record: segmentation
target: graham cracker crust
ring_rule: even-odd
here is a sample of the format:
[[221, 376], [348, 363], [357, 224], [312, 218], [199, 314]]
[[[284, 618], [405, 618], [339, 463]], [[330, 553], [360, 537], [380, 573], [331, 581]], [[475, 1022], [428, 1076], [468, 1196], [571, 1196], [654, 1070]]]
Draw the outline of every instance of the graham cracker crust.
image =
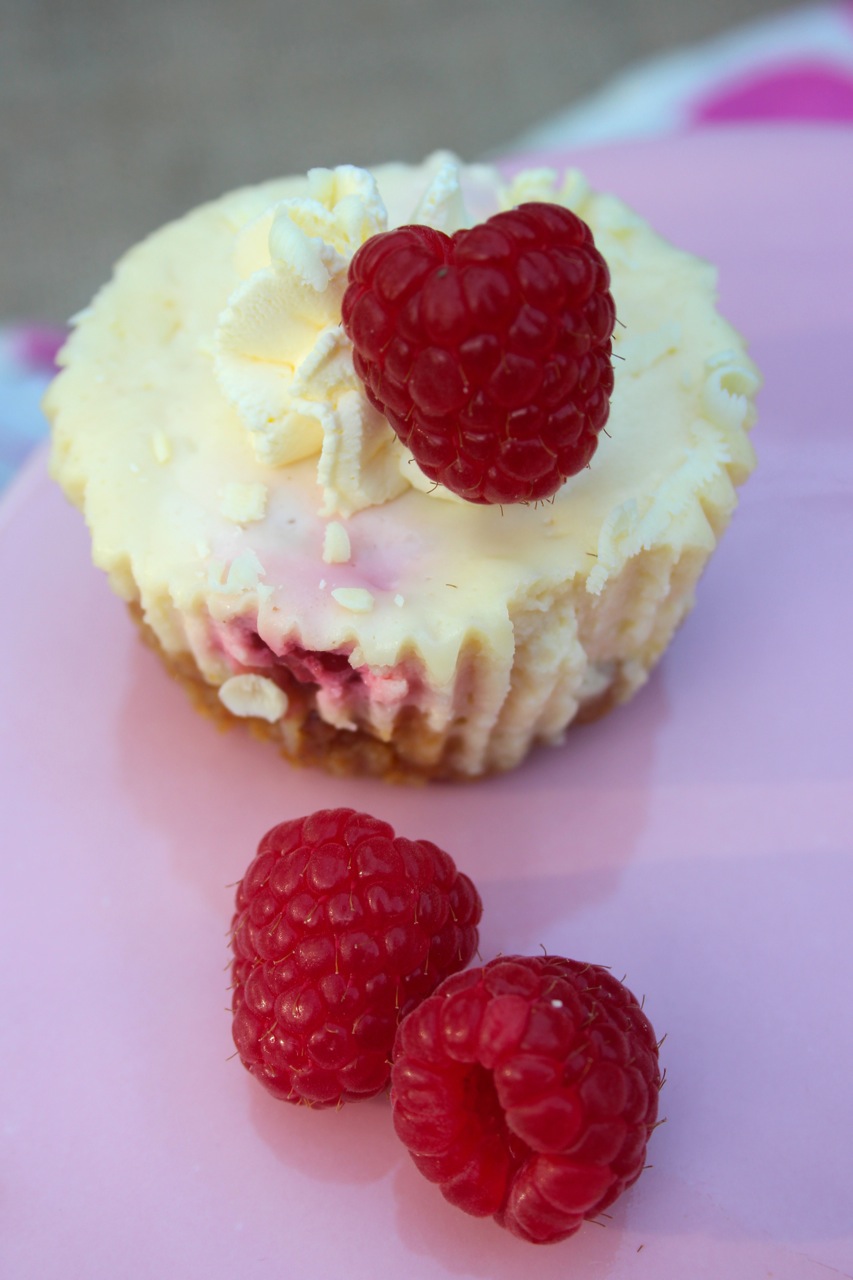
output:
[[[224, 731], [238, 727], [251, 733], [253, 737], [273, 744], [290, 763], [299, 766], [318, 767], [335, 776], [357, 776], [379, 778], [394, 784], [424, 784], [430, 781], [474, 781], [470, 775], [453, 768], [443, 756], [431, 764], [419, 763], [417, 756], [435, 736], [426, 726], [414, 724], [415, 716], [409, 717], [409, 724], [401, 726], [400, 744], [383, 742], [361, 729], [341, 730], [323, 721], [311, 705], [310, 696], [294, 681], [286, 687], [289, 704], [286, 720], [275, 724], [256, 718], [239, 718], [227, 710], [218, 697], [218, 690], [204, 679], [190, 654], [170, 654], [164, 650], [153, 630], [146, 623], [138, 604], [127, 606], [146, 646], [157, 654], [171, 677], [183, 686], [194, 707]], [[413, 747], [412, 739], [416, 739], [414, 758], [406, 752]]]
[[[422, 785], [432, 781], [471, 783], [503, 771], [494, 768], [475, 775], [456, 768], [452, 759], [455, 743], [453, 733], [438, 735], [427, 726], [416, 708], [403, 712], [396, 725], [394, 742], [384, 742], [362, 729], [342, 730], [328, 724], [315, 712], [310, 693], [284, 673], [282, 682], [288, 697], [288, 711], [284, 720], [271, 724], [257, 717], [244, 718], [233, 715], [219, 699], [217, 687], [206, 682], [189, 653], [168, 654], [146, 621], [138, 604], [130, 603], [128, 609], [145, 645], [158, 655], [169, 675], [184, 688], [194, 707], [224, 731], [238, 727], [260, 740], [271, 743], [293, 765], [319, 768], [334, 776], [355, 776], [377, 778], [393, 784]], [[572, 724], [585, 724], [600, 718], [628, 696], [618, 676], [604, 692], [581, 706]]]

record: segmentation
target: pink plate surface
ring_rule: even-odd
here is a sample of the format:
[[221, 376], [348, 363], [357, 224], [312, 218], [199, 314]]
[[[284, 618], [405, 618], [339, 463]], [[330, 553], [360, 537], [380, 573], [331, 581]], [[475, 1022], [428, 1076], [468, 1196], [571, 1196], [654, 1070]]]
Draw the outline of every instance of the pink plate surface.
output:
[[[850, 399], [853, 132], [720, 132], [578, 156], [592, 181], [620, 193], [676, 241], [720, 264], [722, 310], [747, 334], [766, 381], [755, 440], [761, 460], [730, 531], [701, 585], [698, 605], [649, 685], [633, 702], [507, 777], [475, 786], [406, 790], [294, 770], [242, 733], [219, 734], [197, 715], [137, 640], [123, 607], [90, 564], [85, 529], [36, 462], [5, 501], [0, 524], [0, 767], [2, 947], [0, 1273], [11, 1280], [113, 1280], [119, 1277], [348, 1277], [557, 1277], [816, 1280], [853, 1272], [853, 1200], [850, 979], [853, 806], [851, 704], [853, 498]], [[315, 1114], [271, 1101], [231, 1057], [226, 939], [233, 889], [263, 830], [283, 817], [339, 803], [365, 808], [447, 847], [479, 884], [485, 905], [481, 953], [547, 950], [608, 964], [639, 994], [664, 1042], [666, 1123], [652, 1137], [649, 1169], [603, 1225], [588, 1225], [566, 1244], [538, 1250], [448, 1207], [395, 1141], [386, 1100]]]

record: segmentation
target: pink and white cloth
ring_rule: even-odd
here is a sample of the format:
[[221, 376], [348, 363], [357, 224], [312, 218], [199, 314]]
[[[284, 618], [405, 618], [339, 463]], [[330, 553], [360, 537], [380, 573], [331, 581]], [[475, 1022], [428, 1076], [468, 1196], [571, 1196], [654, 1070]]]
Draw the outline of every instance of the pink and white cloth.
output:
[[65, 337], [65, 330], [58, 326], [11, 324], [0, 328], [0, 493], [17, 472], [30, 452], [47, 434], [47, 426], [40, 408], [40, 401], [46, 386], [55, 371], [55, 357]]
[[[838, 0], [834, 3], [809, 5], [744, 26], [703, 44], [655, 58], [618, 77], [593, 96], [547, 120], [500, 149], [500, 153], [592, 145], [666, 135], [700, 128], [796, 122], [853, 129], [853, 0]], [[16, 472], [29, 452], [46, 435], [46, 425], [38, 403], [54, 368], [54, 359], [64, 333], [60, 328], [11, 323], [0, 328], [0, 491]]]
[[810, 5], [743, 26], [707, 42], [653, 59], [619, 76], [594, 95], [538, 125], [514, 141], [512, 150], [544, 149], [603, 144], [688, 131], [695, 128], [745, 124], [802, 124], [853, 126], [853, 0], [841, 0], [835, 3]]

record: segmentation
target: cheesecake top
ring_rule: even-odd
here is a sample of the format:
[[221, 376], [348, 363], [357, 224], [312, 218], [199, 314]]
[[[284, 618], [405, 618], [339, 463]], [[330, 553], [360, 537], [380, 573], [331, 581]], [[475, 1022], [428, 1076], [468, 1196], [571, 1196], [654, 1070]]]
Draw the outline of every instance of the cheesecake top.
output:
[[[595, 598], [634, 556], [657, 549], [674, 559], [686, 548], [714, 546], [713, 508], [729, 509], [754, 460], [748, 438], [759, 380], [740, 337], [716, 310], [716, 272], [710, 265], [670, 245], [613, 195], [591, 191], [578, 171], [529, 170], [508, 181], [493, 167], [464, 165], [440, 152], [419, 166], [339, 167], [238, 190], [193, 211], [133, 248], [74, 326], [45, 405], [53, 424], [52, 473], [87, 516], [95, 560], [126, 598], [139, 601], [166, 648], [180, 649], [194, 626], [247, 620], [274, 654], [293, 646], [347, 654], [351, 665], [388, 670], [413, 657], [436, 687], [452, 680], [462, 646], [473, 643], [505, 659], [514, 649], [513, 617], [519, 608], [548, 610], [566, 586]], [[417, 221], [450, 233], [530, 199], [564, 204], [588, 222], [609, 268], [618, 321], [613, 343], [615, 383], [608, 423], [591, 463], [545, 504], [492, 507], [467, 503], [429, 483], [359, 384], [339, 315], [348, 262], [360, 244], [375, 232]], [[209, 642], [209, 670], [226, 667]]]

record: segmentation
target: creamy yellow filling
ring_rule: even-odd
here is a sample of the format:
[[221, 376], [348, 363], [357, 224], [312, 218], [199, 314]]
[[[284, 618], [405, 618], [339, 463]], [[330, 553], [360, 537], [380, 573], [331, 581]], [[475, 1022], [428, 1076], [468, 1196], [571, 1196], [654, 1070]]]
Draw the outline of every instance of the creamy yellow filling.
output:
[[[271, 209], [301, 209], [319, 180], [287, 179], [228, 195], [169, 225], [129, 253], [76, 326], [45, 404], [54, 424], [53, 473], [88, 518], [95, 559], [125, 598], [137, 600], [167, 651], [191, 650], [205, 675], [217, 685], [234, 676], [234, 665], [211, 638], [211, 624], [246, 618], [275, 653], [295, 642], [307, 649], [347, 651], [352, 665], [386, 671], [403, 663], [419, 671], [419, 706], [438, 730], [465, 715], [464, 769], [513, 763], [534, 737], [556, 737], [584, 699], [605, 688], [617, 665], [628, 682], [639, 684], [689, 605], [696, 577], [734, 507], [734, 490], [754, 465], [748, 436], [758, 378], [739, 336], [715, 311], [715, 270], [667, 244], [614, 197], [591, 192], [576, 172], [559, 182], [547, 171], [528, 172], [509, 186], [492, 169], [460, 169], [455, 188], [441, 156], [419, 169], [386, 165], [371, 175], [389, 227], [411, 219], [413, 210], [451, 226], [462, 217], [475, 221], [524, 198], [561, 200], [586, 218], [610, 267], [619, 323], [614, 343], [616, 380], [609, 423], [590, 466], [543, 506], [491, 508], [444, 500], [421, 490], [410, 460], [394, 455], [395, 482], [384, 462], [376, 485], [375, 454], [401, 449], [379, 421], [351, 448], [337, 471], [321, 463], [336, 454], [323, 436], [325, 408], [346, 409], [360, 393], [338, 359], [328, 404], [319, 393], [307, 422], [287, 422], [286, 395], [266, 437], [257, 410], [268, 402], [270, 352], [223, 340], [247, 281], [269, 269], [245, 248]], [[267, 719], [287, 706], [244, 682], [225, 693], [234, 706], [260, 706]], [[305, 275], [324, 260], [307, 226], [294, 231]], [[300, 361], [282, 357], [278, 391], [291, 389]], [[395, 718], [386, 701], [369, 727], [388, 736]], [[372, 221], [364, 216], [347, 243], [337, 240], [340, 261]], [[327, 311], [315, 327], [341, 356]], [[253, 364], [258, 370], [257, 396], [247, 412]], [[397, 681], [398, 704], [415, 695]], [[338, 705], [327, 717], [348, 720]]]

